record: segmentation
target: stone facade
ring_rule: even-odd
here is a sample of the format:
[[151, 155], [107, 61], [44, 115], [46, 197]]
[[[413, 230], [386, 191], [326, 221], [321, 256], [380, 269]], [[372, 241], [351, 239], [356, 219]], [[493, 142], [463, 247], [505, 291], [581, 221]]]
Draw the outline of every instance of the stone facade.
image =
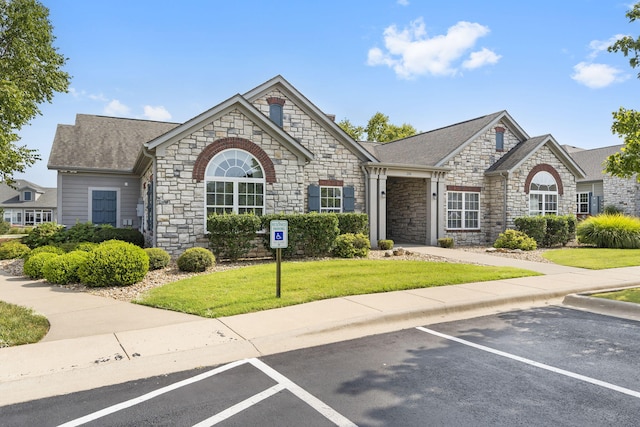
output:
[[[253, 104], [268, 117], [269, 110], [266, 98], [277, 97], [284, 100], [283, 110], [284, 114], [283, 129], [315, 155], [307, 165], [262, 127], [237, 109], [215, 118], [187, 136], [156, 151], [155, 193], [156, 205], [156, 233], [155, 244], [175, 256], [191, 246], [207, 246], [206, 234], [205, 180], [194, 179], [194, 168], [203, 152], [208, 147], [232, 141], [246, 141], [245, 144], [255, 144], [256, 150], [264, 152], [272, 164], [276, 179], [266, 181], [265, 213], [303, 213], [308, 211], [307, 196], [307, 185], [317, 184], [322, 180], [336, 180], [355, 188], [355, 212], [362, 212], [365, 205], [364, 177], [360, 167], [360, 159], [279, 90], [274, 90], [256, 100]], [[146, 230], [145, 235], [150, 237], [152, 231]]]
[[603, 193], [605, 197], [604, 207], [612, 205], [623, 211], [626, 215], [640, 216], [640, 185], [637, 181], [635, 176], [626, 179], [612, 176], [608, 174], [603, 174]]
[[387, 206], [392, 210], [392, 214], [387, 215], [387, 237], [395, 241], [417, 242], [424, 243], [427, 237], [427, 227], [429, 220], [426, 201], [427, 189], [426, 181], [424, 179], [394, 178], [387, 178]]

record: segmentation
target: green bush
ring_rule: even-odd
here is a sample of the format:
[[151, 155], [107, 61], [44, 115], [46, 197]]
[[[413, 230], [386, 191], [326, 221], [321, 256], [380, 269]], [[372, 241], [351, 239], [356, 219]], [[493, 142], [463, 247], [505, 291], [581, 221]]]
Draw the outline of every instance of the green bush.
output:
[[114, 240], [110, 240], [102, 243], [87, 255], [86, 262], [82, 264], [78, 271], [80, 281], [86, 285], [95, 287], [104, 286], [127, 286], [141, 281], [145, 276], [149, 268], [149, 258], [143, 249], [131, 243]]
[[600, 248], [635, 249], [640, 248], [640, 218], [627, 216], [621, 214], [605, 215], [588, 217], [578, 225], [576, 232], [580, 243], [595, 245]]
[[547, 222], [545, 216], [539, 215], [535, 216], [527, 216], [515, 218], [514, 223], [517, 230], [522, 232], [536, 241], [537, 246], [543, 246], [547, 230]]
[[215, 257], [213, 253], [205, 248], [198, 247], [194, 247], [186, 250], [178, 257], [177, 264], [180, 271], [193, 272], [202, 272], [215, 264]]
[[64, 241], [64, 226], [52, 222], [41, 224], [31, 230], [28, 235], [23, 238], [22, 241], [31, 248], [58, 243]]
[[149, 258], [149, 270], [155, 270], [162, 269], [168, 266], [171, 259], [169, 254], [164, 250], [160, 248], [146, 248], [144, 250]]
[[142, 248], [144, 247], [144, 236], [140, 231], [130, 228], [116, 228], [110, 225], [100, 225], [96, 227], [93, 239], [94, 242], [99, 243], [111, 240], [117, 240], [130, 243]]
[[349, 233], [356, 234], [362, 234], [367, 235], [369, 231], [368, 226], [368, 215], [360, 213], [340, 213], [335, 215], [338, 220], [338, 224], [339, 234], [345, 234]]
[[[267, 231], [263, 239], [263, 244], [266, 249], [270, 249], [270, 242], [269, 225], [271, 220], [288, 220], [288, 248], [282, 250], [282, 254], [284, 258], [289, 258], [297, 256], [312, 257], [326, 256], [330, 254], [335, 242], [336, 237], [339, 235], [337, 215], [332, 213], [322, 214], [313, 212], [308, 214], [287, 214], [265, 215], [261, 217], [262, 224], [262, 228]], [[271, 253], [275, 253], [274, 249]]]
[[504, 233], [501, 233], [493, 245], [495, 248], [518, 249], [526, 251], [535, 250], [537, 247], [536, 241], [521, 231], [511, 229], [507, 229]]
[[8, 234], [12, 235], [19, 234], [27, 234], [31, 231], [33, 227], [11, 227], [11, 228], [8, 232]]
[[27, 256], [31, 250], [28, 246], [22, 243], [18, 240], [11, 240], [0, 244], [0, 259], [14, 259], [23, 258]]
[[569, 239], [569, 228], [566, 216], [549, 215], [545, 215], [546, 225], [546, 230], [543, 242], [543, 247], [550, 247], [562, 244], [563, 245], [567, 243]]
[[94, 242], [79, 242], [75, 248], [75, 250], [80, 251], [90, 252], [99, 246], [99, 244]]
[[207, 221], [207, 230], [209, 233], [209, 240], [211, 249], [217, 258], [227, 258], [234, 261], [247, 255], [253, 246], [253, 242], [256, 238], [257, 233], [261, 227], [261, 222], [259, 217], [253, 214], [213, 214], [208, 216]]
[[609, 215], [624, 214], [624, 210], [621, 208], [615, 205], [607, 205], [606, 207], [605, 205], [603, 212], [605, 215]]
[[342, 234], [337, 237], [333, 251], [334, 256], [342, 258], [365, 257], [368, 255], [370, 248], [370, 240], [362, 233], [357, 234], [349, 233]]
[[9, 222], [5, 221], [0, 221], [0, 235], [8, 234], [11, 228], [11, 224]]
[[394, 241], [389, 239], [384, 239], [386, 240], [379, 240], [378, 243], [378, 248], [381, 250], [388, 250], [392, 249], [394, 245]]
[[23, 271], [24, 275], [33, 279], [39, 279], [43, 278], [43, 272], [42, 270], [46, 262], [53, 258], [59, 257], [60, 255], [50, 252], [42, 252], [32, 256], [24, 262]]
[[53, 254], [61, 255], [65, 253], [65, 250], [57, 246], [53, 245], [43, 245], [45, 246], [40, 246], [33, 249], [25, 256], [25, 259], [28, 259], [33, 256], [40, 253], [55, 253]]
[[80, 282], [78, 271], [81, 266], [86, 260], [88, 256], [88, 252], [82, 251], [73, 251], [56, 257], [52, 257], [45, 262], [42, 268], [42, 272], [44, 279], [50, 283], [63, 285], [71, 283], [76, 283]]
[[437, 241], [438, 245], [443, 248], [453, 248], [454, 246], [454, 239], [450, 237], [445, 237], [437, 239]]
[[69, 228], [65, 230], [65, 241], [72, 242], [93, 242], [95, 237], [96, 226], [90, 222], [81, 223], [76, 221], [76, 224]]

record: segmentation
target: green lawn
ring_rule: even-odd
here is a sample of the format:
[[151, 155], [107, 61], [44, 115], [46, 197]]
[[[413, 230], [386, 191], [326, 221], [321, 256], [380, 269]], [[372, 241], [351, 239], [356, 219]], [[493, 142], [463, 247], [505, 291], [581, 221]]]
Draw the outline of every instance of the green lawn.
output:
[[34, 314], [31, 309], [0, 301], [0, 348], [5, 347], [33, 343], [37, 342], [45, 336], [49, 329], [49, 321], [43, 316]]
[[616, 268], [634, 266], [640, 266], [640, 249], [614, 249], [592, 248], [564, 248], [544, 252], [543, 257], [557, 264], [596, 270], [601, 269]]
[[635, 303], [640, 303], [640, 289], [634, 288], [636, 289], [629, 289], [612, 292], [601, 293], [595, 294], [589, 296], [608, 299], [612, 300], [628, 302]]
[[171, 283], [151, 290], [136, 303], [209, 317], [220, 317], [286, 306], [335, 297], [475, 282], [539, 275], [531, 271], [507, 267], [492, 267], [462, 264], [413, 261], [376, 260], [327, 260], [303, 262], [282, 262], [281, 298], [275, 298], [275, 263], [263, 264], [199, 276]]

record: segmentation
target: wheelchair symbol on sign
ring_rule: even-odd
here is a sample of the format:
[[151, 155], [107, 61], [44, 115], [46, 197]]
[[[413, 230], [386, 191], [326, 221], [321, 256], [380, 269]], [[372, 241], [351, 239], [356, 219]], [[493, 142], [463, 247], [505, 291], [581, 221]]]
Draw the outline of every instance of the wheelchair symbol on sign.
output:
[[283, 241], [284, 239], [284, 232], [282, 231], [276, 231], [274, 234], [274, 240], [279, 241]]

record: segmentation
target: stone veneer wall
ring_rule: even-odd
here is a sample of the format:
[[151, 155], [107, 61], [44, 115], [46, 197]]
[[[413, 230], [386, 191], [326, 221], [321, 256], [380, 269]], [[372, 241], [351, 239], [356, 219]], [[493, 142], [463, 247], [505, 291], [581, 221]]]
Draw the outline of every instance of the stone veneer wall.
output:
[[[302, 213], [307, 211], [307, 186], [312, 183], [317, 184], [320, 179], [336, 179], [355, 187], [356, 211], [362, 211], [364, 207], [364, 178], [360, 168], [360, 161], [355, 155], [346, 149], [310, 117], [287, 99], [284, 105], [284, 129], [315, 155], [315, 159], [306, 165], [291, 152], [236, 109], [216, 119], [190, 135], [166, 147], [163, 153], [158, 149], [157, 160], [156, 194], [157, 206], [157, 244], [175, 257], [187, 248], [195, 246], [207, 247], [208, 243], [205, 233], [205, 181], [197, 182], [192, 178], [194, 163], [204, 148], [222, 138], [234, 137], [249, 140], [261, 147], [273, 162], [276, 174], [276, 182], [266, 184], [266, 213]], [[255, 105], [268, 116], [267, 97], [274, 96], [285, 98], [281, 92], [270, 92], [256, 101]]]
[[635, 175], [633, 177], [626, 179], [615, 177], [607, 174], [603, 174], [604, 207], [613, 205], [622, 210], [626, 215], [640, 216], [640, 185], [637, 183]]
[[387, 215], [387, 238], [399, 242], [409, 242], [422, 244], [426, 244], [427, 228], [428, 222], [426, 200], [427, 188], [426, 181], [422, 179], [399, 178], [389, 177], [387, 180], [387, 205], [391, 210], [392, 213]]

